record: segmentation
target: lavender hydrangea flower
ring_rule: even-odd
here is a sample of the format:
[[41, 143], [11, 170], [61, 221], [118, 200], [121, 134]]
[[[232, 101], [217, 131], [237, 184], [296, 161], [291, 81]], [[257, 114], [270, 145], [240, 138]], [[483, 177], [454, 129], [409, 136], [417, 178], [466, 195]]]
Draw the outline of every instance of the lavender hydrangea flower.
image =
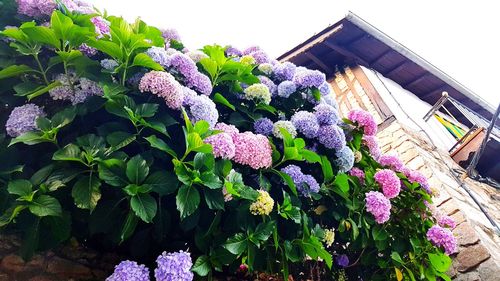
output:
[[56, 76], [56, 80], [57, 80], [62, 84], [50, 90], [49, 89], [49, 94], [53, 100], [63, 100], [70, 101], [73, 105], [84, 102], [88, 97], [93, 96], [103, 96], [103, 91], [97, 83], [93, 81], [86, 78], [77, 78], [74, 73], [70, 73], [69, 77], [63, 74]]
[[331, 91], [331, 87], [328, 82], [325, 81], [318, 89], [319, 89], [321, 95], [324, 96], [330, 95], [332, 93]]
[[349, 264], [349, 260], [347, 256], [348, 255], [341, 255], [336, 257], [336, 262], [338, 266], [343, 267], [347, 267]]
[[429, 183], [427, 177], [420, 172], [415, 170], [407, 169], [405, 169], [404, 172], [408, 179], [411, 183], [415, 183], [415, 182], [419, 183], [424, 190], [429, 194], [433, 194]]
[[318, 105], [314, 107], [314, 115], [316, 116], [317, 120], [320, 125], [334, 125], [338, 123], [340, 119], [338, 113], [338, 111], [333, 107], [329, 105], [325, 104], [318, 104]]
[[256, 45], [248, 47], [244, 50], [243, 50], [242, 54], [245, 55], [250, 55], [250, 54], [255, 52], [262, 51], [262, 49], [258, 46], [254, 46]]
[[296, 65], [290, 62], [285, 62], [280, 64], [280, 63], [273, 65], [273, 72], [276, 78], [281, 81], [292, 80], [294, 76], [296, 69]]
[[296, 84], [291, 81], [283, 81], [278, 85], [277, 90], [278, 96], [285, 98], [287, 98], [297, 90]]
[[275, 83], [272, 80], [265, 76], [260, 75], [258, 77], [261, 83], [267, 86], [272, 96], [274, 96], [277, 92], [277, 87]]
[[326, 104], [331, 106], [337, 110], [338, 112], [338, 104], [335, 98], [335, 95], [331, 94], [323, 96], [321, 96], [320, 100], [320, 104]]
[[181, 38], [177, 30], [172, 28], [166, 28], [168, 29], [163, 29], [161, 30], [162, 34], [162, 36], [166, 42], [168, 42], [172, 40], [179, 41], [181, 41]]
[[38, 130], [37, 126], [36, 121], [39, 117], [45, 117], [46, 115], [41, 108], [34, 104], [27, 104], [20, 106], [16, 107], [12, 110], [6, 123], [6, 131], [9, 136], [13, 137], [17, 137], [27, 132], [31, 131]]
[[78, 49], [86, 56], [88, 57], [92, 57], [96, 55], [98, 51], [96, 48], [91, 47], [88, 45], [84, 43], [80, 45]]
[[404, 166], [403, 162], [401, 161], [397, 155], [393, 154], [384, 154], [379, 157], [377, 161], [383, 166], [389, 167], [390, 168], [395, 171], [402, 171], [402, 170]]
[[186, 85], [196, 90], [205, 95], [209, 96], [211, 93], [213, 89], [211, 81], [209, 77], [199, 72], [187, 78]]
[[395, 197], [399, 194], [401, 186], [401, 181], [394, 171], [388, 169], [384, 169], [375, 173], [374, 178], [375, 180], [381, 187], [385, 196], [390, 199], [394, 198]]
[[170, 54], [164, 48], [153, 46], [146, 51], [146, 54], [157, 63], [165, 67], [169, 65], [170, 65], [170, 60], [169, 62]]
[[80, 78], [79, 80], [79, 84], [75, 86], [75, 94], [71, 97], [70, 101], [71, 101], [73, 105], [84, 102], [88, 97], [95, 96], [101, 96], [103, 95], [103, 91], [101, 87], [95, 82], [86, 78]]
[[336, 125], [328, 125], [326, 126], [321, 126], [318, 132], [318, 141], [326, 147], [332, 149], [339, 150], [343, 148], [346, 144], [346, 140], [345, 135], [342, 129]]
[[275, 122], [273, 126], [273, 134], [276, 138], [283, 139], [283, 136], [280, 129], [284, 129], [290, 134], [292, 138], [295, 138], [297, 134], [296, 128], [295, 127], [292, 122], [283, 120], [281, 120], [276, 122]]
[[90, 19], [90, 21], [94, 24], [96, 35], [97, 33], [97, 38], [101, 38], [105, 36], [103, 35], [110, 35], [110, 22], [100, 16], [97, 16]]
[[215, 130], [219, 130], [224, 132], [232, 136], [239, 133], [239, 129], [234, 126], [235, 125], [231, 125], [224, 123], [220, 122], [215, 125]]
[[106, 281], [150, 281], [149, 273], [149, 269], [144, 265], [140, 265], [136, 263], [138, 262], [126, 260], [119, 263], [115, 268], [113, 274], [106, 279]]
[[253, 100], [257, 102], [262, 102], [268, 105], [271, 101], [271, 94], [268, 87], [265, 84], [259, 83], [248, 86], [246, 89], [244, 89], [245, 98], [249, 100]]
[[191, 272], [191, 268], [193, 265], [190, 253], [182, 251], [171, 253], [164, 252], [156, 259], [157, 267], [154, 272], [155, 272], [155, 277], [157, 281], [189, 281], [193, 280], [194, 276], [193, 272]]
[[234, 47], [230, 46], [228, 46], [225, 51], [225, 55], [228, 57], [238, 57], [242, 55], [242, 51]]
[[233, 161], [240, 164], [248, 165], [254, 169], [269, 168], [272, 164], [272, 149], [269, 141], [267, 137], [258, 134], [254, 134], [250, 132], [245, 132], [243, 133], [239, 133], [233, 134], [233, 141], [236, 147], [235, 151], [235, 155]]
[[139, 84], [139, 89], [142, 93], [147, 91], [164, 99], [168, 107], [175, 109], [180, 109], [183, 103], [184, 97], [184, 92], [181, 85], [178, 83], [172, 75], [166, 72], [158, 71], [150, 71], [143, 76]]
[[18, 7], [18, 13], [24, 15], [31, 17], [40, 18], [46, 16], [50, 16], [56, 8], [56, 2], [52, 0], [16, 0]]
[[254, 124], [254, 129], [255, 133], [264, 135], [268, 136], [272, 134], [273, 130], [273, 122], [268, 118], [261, 118], [257, 120], [256, 120]]
[[445, 251], [445, 253], [449, 255], [455, 253], [457, 249], [457, 242], [455, 237], [454, 237], [452, 232], [448, 229], [443, 228], [437, 225], [433, 225], [427, 232], [427, 239], [433, 244], [437, 247], [442, 247]]
[[113, 71], [119, 65], [117, 61], [112, 59], [104, 59], [100, 61], [101, 66], [105, 69], [109, 71]]
[[204, 58], [208, 58], [208, 54], [207, 56], [204, 52], [197, 50], [193, 51], [190, 51], [185, 54], [190, 57], [195, 63], [199, 62], [200, 60]]
[[78, 13], [83, 14], [90, 14], [95, 13], [95, 11], [92, 5], [84, 1], [76, 0], [61, 0], [62, 3], [69, 11]]
[[314, 87], [319, 88], [326, 81], [326, 77], [325, 74], [317, 70], [312, 70], [302, 67], [298, 67], [295, 72], [294, 76], [292, 80], [299, 88], [307, 88]]
[[257, 51], [250, 54], [255, 60], [257, 64], [270, 63], [271, 60], [267, 53], [266, 53], [263, 51]]
[[179, 52], [176, 52], [170, 56], [166, 64], [167, 67], [171, 67], [178, 73], [182, 75], [185, 79], [186, 86], [194, 89], [205, 95], [210, 95], [212, 89], [212, 85], [210, 79], [205, 75], [199, 72], [195, 62], [188, 56]]
[[455, 220], [451, 217], [446, 215], [443, 215], [438, 218], [438, 225], [445, 228], [449, 228], [454, 229], [456, 226], [457, 225]]
[[379, 159], [381, 155], [381, 151], [377, 140], [375, 136], [372, 136], [364, 135], [362, 139], [364, 144], [368, 147], [370, 154], [375, 160]]
[[291, 121], [294, 125], [297, 130], [303, 134], [308, 138], [314, 138], [317, 136], [319, 128], [320, 127], [317, 121], [316, 117], [313, 113], [306, 111], [298, 111], [291, 117]]
[[352, 176], [357, 177], [359, 179], [360, 183], [364, 184], [365, 180], [365, 175], [364, 171], [356, 167], [354, 167], [349, 171], [349, 175]]
[[312, 193], [318, 193], [320, 189], [319, 185], [315, 178], [311, 175], [304, 174], [301, 170], [301, 168], [295, 165], [290, 165], [280, 170], [285, 173], [291, 177], [295, 184], [298, 191], [304, 196], [308, 196]]
[[217, 110], [214, 102], [208, 97], [204, 95], [200, 95], [193, 97], [191, 101], [188, 105], [189, 109], [187, 113], [190, 119], [194, 123], [198, 122], [196, 121], [204, 120], [208, 122], [211, 129], [215, 126], [218, 120], [219, 114]]
[[213, 155], [218, 158], [227, 159], [232, 159], [235, 154], [235, 146], [232, 139], [231, 135], [224, 133], [218, 133], [218, 134], [207, 137], [204, 142], [212, 145], [213, 149]]
[[350, 148], [346, 146], [344, 146], [344, 147], [336, 152], [337, 159], [335, 161], [338, 167], [339, 171], [339, 172], [344, 173], [348, 171], [352, 168], [354, 164], [355, 158], [354, 154]]
[[390, 216], [391, 203], [382, 193], [375, 191], [371, 191], [365, 194], [365, 198], [366, 210], [374, 216], [376, 223], [380, 224], [384, 223], [389, 220]]

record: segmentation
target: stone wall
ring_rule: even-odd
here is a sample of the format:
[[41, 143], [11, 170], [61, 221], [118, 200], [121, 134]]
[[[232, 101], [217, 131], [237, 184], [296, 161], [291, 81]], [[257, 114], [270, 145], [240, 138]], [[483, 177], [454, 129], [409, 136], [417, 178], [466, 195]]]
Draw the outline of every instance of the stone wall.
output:
[[500, 223], [500, 192], [491, 186], [463, 177], [457, 181], [452, 175], [452, 173], [464, 174], [464, 170], [453, 161], [447, 151], [442, 151], [435, 147], [425, 135], [423, 131], [417, 132], [406, 127], [393, 118], [387, 118], [387, 112], [380, 112], [381, 105], [380, 96], [374, 96], [373, 89], [365, 82], [364, 88], [359, 81], [359, 70], [353, 74], [352, 68], [347, 67], [334, 75], [335, 76], [330, 82], [337, 95], [340, 110], [344, 116], [351, 108], [361, 108], [373, 114], [380, 128], [377, 136], [383, 152], [398, 153], [400, 157], [408, 167], [418, 170], [428, 177], [433, 189], [439, 191], [439, 195], [434, 199], [434, 206], [438, 212], [452, 216], [456, 220], [458, 225], [453, 231], [458, 241], [459, 246], [458, 253], [452, 255], [453, 261], [453, 266], [449, 273], [454, 280], [500, 280], [500, 237], [484, 214], [460, 184], [460, 181], [467, 188], [479, 199], [480, 203], [496, 221]]

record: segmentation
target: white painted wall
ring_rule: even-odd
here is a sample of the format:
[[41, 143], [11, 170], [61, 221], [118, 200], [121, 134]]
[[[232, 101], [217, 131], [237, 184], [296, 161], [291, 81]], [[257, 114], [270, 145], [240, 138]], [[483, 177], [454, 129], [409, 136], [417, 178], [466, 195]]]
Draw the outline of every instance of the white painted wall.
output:
[[398, 84], [392, 80], [385, 77], [379, 73], [367, 68], [363, 67], [362, 68], [384, 101], [391, 110], [399, 122], [417, 131], [421, 131], [421, 128], [431, 137], [436, 146], [447, 151], [456, 143], [455, 139], [447, 130], [436, 118], [432, 117], [426, 122], [423, 120], [423, 116], [431, 109], [432, 105], [420, 99], [408, 90], [404, 89]]

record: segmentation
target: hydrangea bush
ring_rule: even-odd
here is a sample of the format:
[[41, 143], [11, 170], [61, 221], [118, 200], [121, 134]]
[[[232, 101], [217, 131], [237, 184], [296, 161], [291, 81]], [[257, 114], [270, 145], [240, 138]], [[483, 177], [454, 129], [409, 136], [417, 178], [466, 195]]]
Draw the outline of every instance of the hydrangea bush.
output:
[[28, 259], [36, 250], [54, 247], [72, 237], [90, 247], [127, 254], [130, 259], [119, 264], [108, 280], [189, 280], [233, 273], [240, 269], [282, 274], [285, 278], [302, 270], [306, 260], [317, 260], [331, 278], [342, 268], [340, 275], [353, 280], [422, 280], [449, 279], [446, 272], [451, 262], [447, 255], [456, 252], [456, 242], [450, 230], [455, 224], [451, 218], [433, 214], [428, 207], [432, 202], [431, 188], [424, 175], [409, 169], [394, 155], [381, 155], [376, 139], [377, 125], [369, 113], [355, 109], [344, 120], [339, 115], [334, 97], [323, 73], [272, 59], [259, 47], [253, 46], [243, 50], [230, 46], [206, 46], [198, 50], [187, 50], [175, 29], [160, 30], [140, 20], [130, 23], [121, 18], [101, 13], [82, 1], [19, 0], [7, 2], [0, 40], [1, 122], [6, 128], [0, 139], [0, 191], [0, 227], [23, 236], [22, 255]]

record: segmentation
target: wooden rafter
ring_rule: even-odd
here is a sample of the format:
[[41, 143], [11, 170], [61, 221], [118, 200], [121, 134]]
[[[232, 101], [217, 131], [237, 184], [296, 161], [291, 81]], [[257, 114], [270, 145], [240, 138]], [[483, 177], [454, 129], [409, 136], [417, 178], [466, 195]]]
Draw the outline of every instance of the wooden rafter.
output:
[[403, 61], [397, 64], [392, 68], [384, 73], [382, 74], [387, 77], [388, 76], [392, 75], [392, 73], [396, 72], [403, 68], [409, 61], [407, 60], [403, 60]]
[[359, 62], [361, 64], [367, 66], [369, 66], [368, 62], [361, 58], [356, 54], [350, 51], [345, 47], [332, 42], [327, 40], [326, 39], [323, 43], [324, 45], [333, 50], [339, 53], [344, 56], [353, 58]]
[[419, 83], [424, 79], [428, 77], [430, 74], [429, 72], [425, 72], [421, 75], [420, 75], [414, 79], [400, 86], [404, 87], [402, 88], [409, 88]]
[[333, 69], [328, 66], [324, 63], [316, 56], [310, 52], [305, 52], [305, 55], [321, 68], [328, 74], [326, 75], [330, 75], [334, 72]]

